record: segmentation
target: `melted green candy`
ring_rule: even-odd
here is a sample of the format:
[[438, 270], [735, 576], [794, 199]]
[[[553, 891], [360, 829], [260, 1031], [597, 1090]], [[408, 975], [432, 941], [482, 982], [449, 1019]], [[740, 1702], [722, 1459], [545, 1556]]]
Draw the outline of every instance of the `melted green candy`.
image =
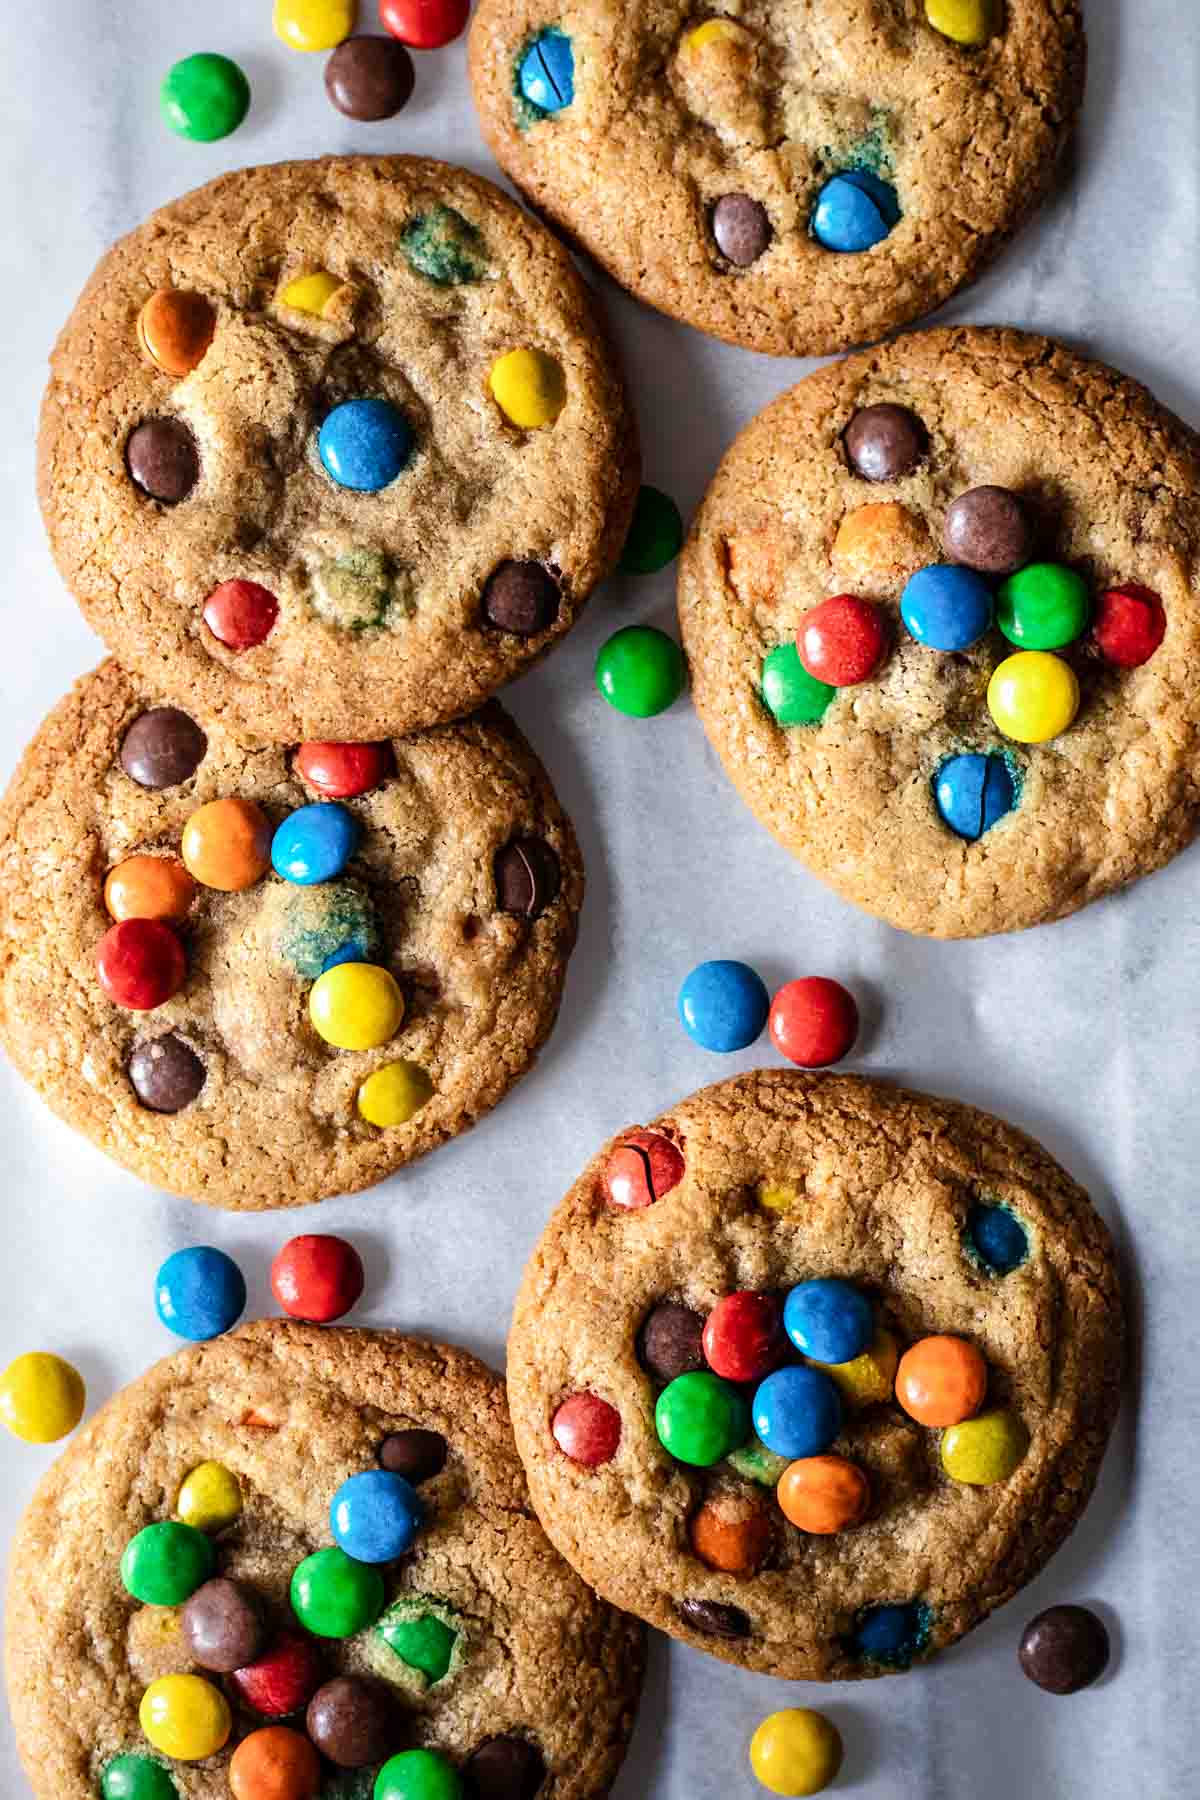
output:
[[380, 947], [380, 935], [375, 910], [366, 890], [354, 880], [340, 879], [306, 888], [291, 886], [279, 891], [282, 914], [276, 942], [279, 954], [303, 980], [317, 980], [330, 957], [352, 946], [355, 960], [376, 961]]
[[453, 1612], [442, 1603], [423, 1596], [407, 1595], [395, 1601], [376, 1624], [375, 1633], [405, 1667], [409, 1680], [423, 1691], [443, 1680], [462, 1664], [464, 1639], [460, 1624]]
[[358, 632], [385, 624], [394, 610], [411, 611], [409, 585], [402, 573], [393, 569], [385, 554], [376, 550], [355, 549], [321, 563], [313, 576], [312, 605], [320, 615], [344, 630]]
[[789, 1459], [773, 1452], [755, 1436], [750, 1442], [729, 1454], [727, 1461], [736, 1473], [745, 1478], [767, 1487], [775, 1487], [783, 1473], [789, 1465]]
[[415, 271], [441, 287], [479, 281], [486, 272], [486, 248], [480, 231], [454, 209], [441, 205], [436, 206], [410, 220], [401, 233], [400, 250]]

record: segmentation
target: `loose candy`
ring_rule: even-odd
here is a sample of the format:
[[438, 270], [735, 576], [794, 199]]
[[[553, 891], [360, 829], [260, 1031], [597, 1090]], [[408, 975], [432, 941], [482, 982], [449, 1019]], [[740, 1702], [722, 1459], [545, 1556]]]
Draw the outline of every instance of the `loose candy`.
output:
[[833, 176], [820, 190], [812, 217], [812, 234], [825, 249], [840, 253], [858, 253], [868, 250], [888, 236], [902, 215], [895, 187], [866, 169], [851, 169]]
[[834, 1535], [859, 1522], [867, 1511], [870, 1501], [870, 1486], [864, 1471], [845, 1457], [823, 1455], [792, 1461], [778, 1483], [777, 1498], [785, 1517], [797, 1528], [813, 1535]]
[[310, 803], [292, 812], [275, 831], [271, 846], [271, 860], [276, 873], [288, 881], [305, 886], [328, 881], [343, 873], [359, 844], [361, 831], [358, 820], [349, 809], [336, 801]]
[[747, 1576], [755, 1574], [770, 1554], [775, 1540], [775, 1523], [773, 1515], [758, 1497], [743, 1491], [717, 1492], [705, 1501], [689, 1521], [689, 1539], [694, 1553], [712, 1569], [731, 1574]]
[[968, 47], [981, 47], [999, 28], [999, 0], [925, 0], [926, 19], [933, 28], [956, 43]]
[[859, 1031], [859, 1015], [854, 997], [840, 984], [828, 978], [810, 977], [787, 982], [774, 996], [768, 1019], [769, 1032], [774, 1045], [784, 1057], [801, 1067], [814, 1068], [827, 1066], [844, 1058], [854, 1046]]
[[558, 1406], [551, 1421], [551, 1431], [558, 1448], [572, 1461], [586, 1468], [595, 1468], [611, 1460], [616, 1454], [621, 1438], [621, 1418], [616, 1408], [591, 1391], [583, 1391], [571, 1395]]
[[769, 652], [762, 665], [761, 690], [763, 701], [777, 724], [784, 728], [819, 723], [836, 695], [836, 687], [813, 677], [803, 665], [795, 642], [787, 642]]
[[126, 445], [126, 464], [133, 482], [147, 496], [165, 505], [177, 505], [187, 498], [199, 479], [200, 461], [196, 440], [188, 426], [181, 420], [173, 418], [153, 418], [142, 422], [132, 431]]
[[314, 1029], [324, 1041], [340, 1049], [361, 1050], [376, 1048], [387, 1042], [399, 1029], [405, 1014], [404, 996], [389, 971], [372, 964], [344, 962], [327, 969], [314, 984], [309, 997], [309, 1015]]
[[714, 1636], [732, 1641], [749, 1636], [751, 1629], [749, 1618], [741, 1609], [731, 1605], [699, 1599], [687, 1598], [676, 1602], [676, 1611], [687, 1626], [703, 1635]]
[[86, 1401], [85, 1383], [73, 1365], [50, 1352], [27, 1352], [14, 1359], [0, 1376], [0, 1420], [11, 1434], [25, 1442], [43, 1444], [57, 1441], [74, 1430], [82, 1417]]
[[302, 743], [295, 755], [295, 769], [305, 783], [327, 799], [341, 799], [359, 796], [382, 784], [392, 769], [391, 745], [386, 743], [346, 743], [327, 741]]
[[232, 1718], [228, 1702], [218, 1688], [204, 1678], [190, 1674], [171, 1674], [154, 1681], [145, 1690], [139, 1708], [139, 1719], [143, 1733], [154, 1748], [173, 1760], [193, 1762], [212, 1756], [224, 1746], [232, 1731]]
[[711, 1467], [745, 1442], [750, 1433], [750, 1420], [746, 1402], [736, 1388], [706, 1370], [682, 1375], [669, 1384], [658, 1397], [655, 1412], [656, 1432], [664, 1448], [679, 1461], [695, 1467]]
[[959, 495], [948, 507], [944, 524], [943, 539], [947, 551], [955, 563], [992, 575], [1008, 575], [1030, 561], [1034, 535], [1032, 520], [1020, 497], [1001, 486], [981, 486]]
[[564, 409], [567, 397], [566, 379], [561, 364], [547, 353], [536, 349], [518, 348], [506, 353], [493, 364], [489, 378], [489, 387], [496, 404], [510, 422], [522, 429], [533, 430], [553, 424]]
[[224, 798], [207, 802], [190, 815], [182, 834], [181, 855], [186, 868], [200, 884], [222, 891], [242, 891], [255, 884], [269, 868], [272, 830], [268, 817], [256, 803], [238, 798]]
[[486, 623], [493, 628], [521, 637], [535, 636], [549, 627], [557, 617], [561, 599], [560, 583], [545, 566], [535, 561], [506, 560], [500, 564], [488, 579], [482, 594], [482, 612]]
[[375, 1565], [393, 1561], [406, 1554], [416, 1540], [424, 1511], [415, 1491], [404, 1477], [380, 1469], [368, 1470], [348, 1478], [336, 1491], [330, 1506], [331, 1529], [338, 1544], [354, 1561]]
[[789, 1291], [784, 1304], [783, 1321], [787, 1336], [802, 1355], [821, 1363], [844, 1364], [867, 1351], [875, 1334], [871, 1305], [865, 1296], [847, 1282], [834, 1278], [816, 1278], [798, 1284]]
[[811, 677], [836, 688], [857, 685], [869, 679], [881, 662], [887, 647], [887, 634], [882, 611], [870, 602], [851, 595], [837, 595], [820, 603], [804, 615], [796, 640], [800, 661]]
[[575, 60], [570, 38], [555, 26], [538, 33], [519, 60], [517, 70], [517, 83], [521, 95], [539, 114], [550, 115], [558, 113], [571, 105], [575, 96]]
[[749, 267], [761, 258], [769, 247], [773, 237], [773, 229], [766, 208], [751, 196], [742, 192], [732, 192], [719, 197], [713, 209], [711, 219], [712, 234], [718, 248], [727, 259], [739, 268]]
[[469, 12], [469, 0], [380, 0], [380, 22], [391, 35], [413, 49], [428, 50], [443, 47], [461, 34], [466, 24]]
[[319, 1648], [312, 1638], [297, 1630], [281, 1631], [266, 1652], [233, 1674], [231, 1678], [241, 1702], [260, 1716], [276, 1718], [288, 1717], [303, 1709], [322, 1681], [323, 1669]]
[[277, 621], [279, 608], [275, 595], [258, 583], [242, 579], [233, 579], [220, 584], [207, 598], [203, 611], [204, 623], [213, 636], [228, 648], [238, 652], [256, 647], [268, 638]]
[[397, 1060], [375, 1071], [359, 1088], [356, 1103], [359, 1114], [368, 1123], [382, 1129], [394, 1128], [409, 1122], [433, 1096], [434, 1086], [429, 1074], [419, 1065], [411, 1061]]
[[910, 636], [931, 649], [947, 652], [964, 652], [978, 642], [992, 626], [993, 602], [991, 590], [981, 576], [970, 569], [954, 565], [930, 565], [917, 571], [907, 582], [901, 600], [901, 616]]
[[928, 447], [928, 436], [922, 421], [908, 409], [890, 402], [876, 404], [857, 410], [845, 430], [843, 441], [848, 461], [854, 472], [868, 482], [892, 482], [911, 472], [925, 457]]
[[679, 696], [685, 681], [685, 667], [682, 653], [675, 641], [655, 628], [631, 626], [615, 632], [600, 649], [595, 666], [595, 679], [600, 692], [612, 707], [627, 716], [642, 718], [654, 716], [668, 708]]
[[318, 434], [318, 449], [323, 466], [338, 485], [354, 492], [375, 493], [390, 485], [408, 464], [414, 449], [415, 435], [403, 413], [388, 401], [376, 398], [360, 398], [341, 403], [328, 414]]
[[523, 1738], [507, 1735], [487, 1739], [471, 1755], [464, 1766], [464, 1775], [467, 1791], [472, 1800], [534, 1800], [542, 1789], [547, 1773], [544, 1759], [536, 1747]]
[[997, 592], [996, 620], [1004, 636], [1019, 648], [1033, 651], [1059, 649], [1079, 638], [1087, 627], [1090, 606], [1087, 585], [1077, 572], [1057, 563], [1029, 564], [1007, 578]]
[[1150, 659], [1163, 641], [1166, 629], [1166, 615], [1159, 595], [1146, 587], [1132, 583], [1105, 591], [1097, 600], [1092, 633], [1104, 658], [1118, 667], [1131, 668], [1140, 666]]
[[179, 1800], [178, 1790], [167, 1769], [158, 1761], [131, 1752], [116, 1757], [105, 1766], [101, 1776], [100, 1789], [102, 1800]]
[[325, 1683], [314, 1695], [307, 1708], [305, 1724], [309, 1736], [318, 1751], [339, 1768], [361, 1768], [380, 1763], [396, 1737], [388, 1696], [376, 1683], [354, 1677], [342, 1676]]
[[132, 917], [113, 924], [100, 941], [96, 953], [97, 980], [107, 997], [117, 1005], [132, 1011], [151, 1011], [165, 1003], [182, 987], [188, 973], [183, 945], [169, 924], [159, 919]]
[[888, 1401], [893, 1397], [896, 1372], [899, 1360], [899, 1346], [893, 1333], [883, 1327], [877, 1327], [868, 1350], [844, 1363], [822, 1365], [823, 1371], [835, 1384], [844, 1402], [857, 1407]]
[[329, 51], [342, 42], [354, 28], [356, 0], [275, 0], [273, 19], [274, 34], [290, 49], [301, 52]]
[[678, 554], [683, 542], [683, 523], [679, 508], [671, 497], [653, 486], [643, 485], [639, 491], [629, 532], [618, 565], [619, 573], [640, 575], [654, 573], [667, 566]]
[[249, 109], [251, 95], [249, 82], [241, 68], [229, 58], [215, 53], [198, 53], [177, 62], [169, 71], [163, 82], [160, 95], [160, 108], [163, 122], [175, 134], [194, 141], [214, 142], [230, 134], [242, 123]]
[[380, 1466], [389, 1471], [403, 1476], [415, 1486], [433, 1478], [445, 1468], [448, 1452], [447, 1440], [439, 1432], [422, 1428], [410, 1428], [389, 1435], [380, 1442], [376, 1454]]
[[780, 1307], [773, 1295], [743, 1290], [723, 1297], [709, 1315], [703, 1330], [703, 1349], [708, 1365], [715, 1374], [727, 1380], [742, 1383], [760, 1380], [780, 1361], [786, 1350]]
[[163, 1521], [149, 1525], [135, 1535], [126, 1546], [120, 1565], [121, 1579], [127, 1591], [145, 1604], [172, 1606], [183, 1604], [211, 1576], [215, 1560], [211, 1540], [197, 1528], [175, 1521]]
[[681, 1151], [671, 1140], [657, 1133], [635, 1130], [610, 1152], [603, 1179], [607, 1198], [611, 1204], [627, 1210], [637, 1210], [648, 1206], [663, 1198], [682, 1181], [685, 1171], [685, 1162]]
[[756, 1729], [750, 1744], [750, 1762], [755, 1778], [771, 1793], [790, 1797], [814, 1795], [824, 1790], [835, 1778], [841, 1766], [843, 1755], [842, 1740], [835, 1726], [823, 1715], [808, 1708], [791, 1708], [771, 1714]]
[[339, 1546], [330, 1546], [311, 1555], [300, 1563], [292, 1575], [290, 1594], [292, 1609], [303, 1628], [317, 1637], [344, 1639], [374, 1623], [385, 1606], [384, 1581], [376, 1568], [352, 1558]]
[[677, 1302], [663, 1302], [653, 1308], [643, 1323], [639, 1336], [639, 1355], [644, 1367], [662, 1382], [669, 1383], [681, 1375], [704, 1368], [703, 1336], [705, 1321], [701, 1314]]
[[194, 1246], [177, 1251], [164, 1261], [156, 1278], [156, 1306], [161, 1321], [178, 1335], [192, 1341], [206, 1341], [230, 1329], [244, 1311], [247, 1296], [245, 1280], [236, 1263], [222, 1251], [212, 1246]]
[[126, 859], [109, 872], [104, 884], [104, 902], [110, 916], [117, 921], [132, 918], [147, 918], [175, 922], [183, 921], [188, 912], [195, 894], [195, 883], [183, 865], [176, 858], [138, 855]]
[[254, 1661], [263, 1647], [266, 1633], [261, 1611], [249, 1591], [237, 1583], [223, 1578], [205, 1580], [187, 1599], [180, 1618], [181, 1633], [193, 1661], [205, 1670], [230, 1674]]
[[239, 1743], [233, 1754], [228, 1771], [229, 1791], [234, 1800], [316, 1800], [320, 1790], [322, 1777], [319, 1754], [306, 1736], [286, 1726], [269, 1726], [253, 1731]]
[[767, 989], [755, 971], [743, 962], [717, 959], [697, 965], [685, 979], [678, 996], [678, 1010], [687, 1033], [702, 1049], [726, 1054], [746, 1047], [759, 1037], [765, 1025], [770, 1005]]
[[866, 1659], [892, 1668], [907, 1668], [915, 1656], [927, 1647], [931, 1633], [932, 1613], [922, 1601], [879, 1605], [865, 1609], [857, 1621], [852, 1641], [855, 1649]]
[[557, 855], [542, 838], [522, 836], [513, 839], [495, 854], [493, 868], [499, 910], [531, 920], [539, 916], [558, 894], [561, 884], [561, 871]]
[[1014, 808], [1018, 798], [1017, 784], [1007, 758], [1001, 754], [967, 752], [948, 758], [939, 766], [933, 781], [934, 798], [941, 818], [958, 836], [968, 841], [976, 841]]
[[123, 738], [120, 753], [120, 763], [124, 773], [144, 788], [158, 791], [182, 784], [193, 775], [206, 754], [207, 740], [202, 730], [187, 714], [172, 706], [148, 709], [134, 721]]
[[999, 1409], [980, 1414], [952, 1426], [943, 1433], [941, 1444], [941, 1462], [945, 1473], [955, 1481], [972, 1486], [989, 1486], [1009, 1478], [1023, 1459], [1029, 1446], [1029, 1434], [1022, 1421], [1010, 1411]]
[[460, 1776], [448, 1760], [436, 1752], [424, 1749], [404, 1751], [389, 1759], [381, 1769], [375, 1783], [374, 1800], [463, 1800], [464, 1789]]
[[1096, 1681], [1107, 1666], [1110, 1652], [1109, 1635], [1101, 1619], [1089, 1609], [1075, 1605], [1057, 1605], [1039, 1613], [1025, 1627], [1018, 1649], [1018, 1660], [1023, 1673], [1045, 1691], [1060, 1695], [1074, 1693]]
[[188, 1474], [181, 1486], [176, 1502], [176, 1514], [181, 1521], [204, 1532], [218, 1533], [237, 1521], [243, 1510], [242, 1494], [236, 1474], [220, 1463], [210, 1460], [198, 1465]]
[[383, 1617], [376, 1628], [377, 1634], [407, 1667], [422, 1677], [427, 1688], [444, 1679], [452, 1665], [459, 1634], [434, 1613], [420, 1610], [420, 1603], [401, 1598]]
[[895, 1384], [896, 1399], [903, 1410], [919, 1423], [931, 1427], [950, 1427], [971, 1417], [983, 1403], [987, 1389], [987, 1363], [979, 1350], [966, 1340], [950, 1335], [931, 1335], [912, 1345], [900, 1359]]
[[807, 1367], [785, 1367], [768, 1376], [757, 1388], [753, 1402], [753, 1426], [759, 1437], [770, 1450], [791, 1460], [819, 1455], [829, 1447], [841, 1430], [842, 1410], [837, 1388], [822, 1371]]
[[378, 122], [393, 117], [405, 107], [414, 92], [415, 76], [412, 60], [404, 46], [390, 37], [363, 35], [348, 38], [334, 51], [325, 69], [325, 88], [331, 102], [343, 115], [360, 122]]
[[164, 1114], [172, 1114], [182, 1110], [198, 1096], [206, 1081], [206, 1067], [191, 1046], [175, 1033], [166, 1033], [154, 1038], [144, 1039], [133, 1045], [128, 1066], [128, 1077], [138, 1101], [149, 1110]]
[[212, 341], [216, 325], [216, 310], [204, 296], [190, 291], [168, 287], [156, 291], [143, 305], [137, 323], [138, 339], [145, 353], [162, 372], [181, 379], [200, 365]]
[[305, 1234], [290, 1239], [277, 1254], [271, 1266], [271, 1288], [277, 1302], [289, 1316], [310, 1322], [327, 1323], [346, 1315], [360, 1299], [366, 1279], [361, 1258], [352, 1244], [333, 1235]]
[[1018, 743], [1040, 743], [1049, 741], [1066, 731], [1076, 716], [1080, 702], [1079, 684], [1073, 669], [1059, 657], [1045, 651], [1022, 651], [1003, 660], [993, 673], [987, 691], [987, 707], [998, 730]]
[[1020, 1219], [1005, 1205], [980, 1202], [973, 1207], [968, 1217], [964, 1237], [969, 1254], [991, 1274], [1001, 1276], [1009, 1274], [1027, 1259], [1029, 1252], [1028, 1234]]

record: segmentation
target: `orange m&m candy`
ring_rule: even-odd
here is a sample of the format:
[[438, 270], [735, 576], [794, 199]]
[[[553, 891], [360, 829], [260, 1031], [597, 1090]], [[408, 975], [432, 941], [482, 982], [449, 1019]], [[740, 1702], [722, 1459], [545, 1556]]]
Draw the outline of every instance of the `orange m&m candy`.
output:
[[987, 1364], [979, 1350], [964, 1339], [947, 1335], [934, 1335], [918, 1341], [900, 1358], [895, 1385], [896, 1399], [908, 1415], [921, 1424], [932, 1427], [950, 1427], [974, 1415], [982, 1404], [987, 1390]]
[[190, 816], [184, 830], [181, 849], [185, 867], [200, 884], [223, 891], [240, 891], [253, 885], [269, 869], [272, 825], [257, 804], [237, 798], [223, 798], [206, 803]]
[[718, 1492], [708, 1498], [690, 1521], [689, 1533], [694, 1553], [710, 1567], [730, 1574], [750, 1575], [756, 1572], [770, 1551], [774, 1540], [774, 1525], [770, 1514], [758, 1499], [738, 1492]]
[[832, 1535], [858, 1522], [864, 1515], [870, 1500], [869, 1482], [863, 1470], [849, 1459], [836, 1455], [821, 1455], [793, 1461], [781, 1476], [776, 1491], [778, 1502], [787, 1519], [800, 1530], [816, 1535]]
[[835, 537], [832, 554], [842, 580], [870, 591], [899, 583], [932, 559], [932, 546], [924, 524], [899, 502], [871, 502], [854, 509], [843, 518]]
[[111, 870], [105, 880], [104, 901], [110, 916], [117, 921], [134, 918], [180, 921], [186, 916], [195, 893], [195, 882], [182, 863], [175, 858], [140, 854], [126, 859]]
[[238, 1746], [231, 1761], [228, 1774], [230, 1792], [236, 1800], [315, 1800], [321, 1785], [321, 1766], [317, 1751], [307, 1737], [286, 1726], [271, 1726], [251, 1732]]
[[216, 315], [211, 303], [201, 295], [185, 290], [164, 287], [153, 294], [143, 307], [138, 319], [138, 337], [142, 348], [159, 369], [172, 376], [183, 377], [198, 366], [208, 349], [215, 331]]

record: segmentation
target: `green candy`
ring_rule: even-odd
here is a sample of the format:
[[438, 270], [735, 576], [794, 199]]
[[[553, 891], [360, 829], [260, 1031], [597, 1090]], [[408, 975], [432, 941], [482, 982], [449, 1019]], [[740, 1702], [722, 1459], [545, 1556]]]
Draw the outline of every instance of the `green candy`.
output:
[[120, 1567], [121, 1578], [129, 1593], [145, 1604], [172, 1606], [183, 1604], [212, 1574], [215, 1564], [214, 1550], [209, 1538], [194, 1527], [174, 1521], [166, 1521], [147, 1526], [129, 1542], [122, 1556]]
[[199, 53], [183, 59], [170, 69], [162, 84], [160, 106], [163, 121], [173, 133], [193, 141], [212, 142], [229, 135], [243, 122], [250, 105], [250, 86], [242, 69], [229, 58], [213, 53]]
[[727, 1459], [731, 1467], [738, 1475], [767, 1487], [774, 1488], [785, 1470], [790, 1466], [789, 1459], [774, 1453], [755, 1436], [751, 1440], [729, 1454]]
[[437, 285], [448, 286], [475, 282], [482, 278], [486, 270], [486, 248], [480, 231], [456, 210], [443, 205], [437, 205], [410, 220], [401, 233], [399, 249], [413, 269]]
[[711, 1467], [747, 1441], [751, 1429], [749, 1409], [741, 1394], [729, 1383], [706, 1371], [686, 1373], [671, 1382], [658, 1398], [655, 1411], [656, 1428], [662, 1445], [679, 1461], [698, 1467]]
[[410, 578], [405, 571], [395, 568], [383, 552], [358, 548], [324, 560], [315, 568], [309, 597], [314, 610], [336, 627], [355, 634], [391, 623], [396, 616], [409, 616], [413, 609]]
[[678, 555], [683, 541], [683, 526], [681, 514], [673, 499], [657, 488], [645, 484], [640, 488], [629, 533], [618, 566], [619, 572], [626, 574], [651, 574], [665, 567]]
[[651, 627], [626, 627], [612, 635], [600, 650], [595, 664], [595, 680], [600, 692], [610, 705], [627, 716], [646, 718], [662, 712], [673, 703], [682, 690], [685, 678], [684, 660], [679, 646], [665, 634]]
[[101, 1794], [104, 1800], [178, 1800], [178, 1790], [167, 1769], [157, 1762], [138, 1754], [127, 1753], [118, 1756], [106, 1766], [101, 1777]]
[[761, 678], [761, 698], [777, 724], [784, 728], [819, 723], [838, 690], [812, 676], [801, 661], [795, 642], [788, 642], [775, 648], [764, 659]]
[[1023, 568], [1005, 579], [997, 594], [996, 621], [1006, 639], [1023, 650], [1052, 650], [1066, 646], [1080, 637], [1087, 626], [1090, 610], [1088, 588], [1081, 576], [1072, 569], [1053, 563], [1036, 563]]
[[403, 1752], [391, 1758], [380, 1771], [375, 1783], [374, 1800], [463, 1800], [463, 1784], [456, 1770], [444, 1757], [433, 1751], [418, 1749]]
[[394, 1604], [377, 1624], [376, 1632], [401, 1661], [424, 1678], [424, 1685], [431, 1686], [445, 1678], [450, 1669], [459, 1634], [435, 1613], [420, 1610], [410, 1601], [401, 1600]]
[[292, 1576], [290, 1591], [292, 1609], [302, 1626], [314, 1635], [332, 1639], [344, 1639], [373, 1624], [383, 1610], [385, 1595], [383, 1578], [375, 1567], [352, 1560], [340, 1547], [331, 1546], [312, 1554], [298, 1565]]

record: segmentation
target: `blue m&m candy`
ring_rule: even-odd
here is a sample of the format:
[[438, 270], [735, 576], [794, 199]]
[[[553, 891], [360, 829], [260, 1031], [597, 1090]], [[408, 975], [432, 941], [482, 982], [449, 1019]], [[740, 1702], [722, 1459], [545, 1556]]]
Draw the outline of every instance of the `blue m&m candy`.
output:
[[768, 1449], [791, 1460], [820, 1455], [835, 1440], [841, 1427], [841, 1404], [837, 1388], [829, 1377], [819, 1370], [808, 1367], [788, 1366], [768, 1376], [756, 1389], [752, 1409], [754, 1430]]
[[247, 1294], [245, 1279], [235, 1262], [222, 1251], [212, 1246], [195, 1246], [175, 1252], [161, 1265], [156, 1280], [156, 1305], [160, 1319], [173, 1333], [195, 1342], [214, 1338], [232, 1327], [245, 1309]]
[[966, 1245], [973, 1258], [991, 1274], [1000, 1276], [1009, 1274], [1026, 1260], [1029, 1252], [1028, 1235], [1020, 1219], [1007, 1207], [1001, 1204], [982, 1202], [975, 1204], [968, 1216], [965, 1235]]
[[874, 1322], [871, 1307], [865, 1296], [847, 1282], [834, 1278], [818, 1278], [801, 1283], [791, 1289], [785, 1300], [784, 1325], [788, 1336], [800, 1353], [818, 1362], [840, 1364], [853, 1360], [870, 1348], [874, 1335]]
[[690, 1037], [703, 1048], [723, 1054], [749, 1046], [759, 1037], [765, 1025], [770, 1007], [770, 997], [759, 975], [746, 964], [731, 960], [711, 960], [694, 967], [682, 985], [678, 1002], [680, 1017]]
[[357, 848], [360, 836], [359, 822], [349, 809], [337, 802], [317, 802], [308, 804], [292, 812], [277, 829], [272, 840], [271, 857], [274, 870], [286, 880], [304, 886], [325, 882], [341, 874]]
[[825, 248], [835, 252], [854, 253], [867, 250], [887, 237], [902, 215], [894, 187], [867, 169], [850, 169], [833, 176], [820, 190], [812, 218], [812, 233]]
[[979, 574], [965, 567], [947, 564], [927, 566], [917, 571], [906, 584], [901, 600], [901, 615], [907, 630], [921, 644], [938, 651], [954, 652], [967, 650], [983, 637], [992, 624], [994, 608], [991, 589]]
[[414, 432], [401, 411], [389, 402], [376, 398], [350, 400], [334, 408], [324, 421], [319, 434], [318, 447], [323, 466], [338, 485], [357, 492], [376, 493], [389, 485], [403, 471], [413, 451]]
[[1017, 798], [1017, 784], [1006, 756], [994, 753], [962, 753], [945, 760], [938, 769], [933, 784], [935, 802], [943, 821], [959, 836], [973, 842], [1014, 808]]
[[517, 74], [519, 88], [523, 97], [542, 114], [554, 114], [570, 106], [574, 98], [575, 70], [573, 49], [570, 38], [557, 27], [551, 27], [539, 33], [520, 58]]
[[866, 1659], [893, 1667], [905, 1668], [928, 1643], [932, 1620], [929, 1608], [921, 1602], [876, 1605], [865, 1610], [858, 1620], [853, 1637], [854, 1648]]
[[403, 1476], [380, 1469], [372, 1469], [348, 1478], [334, 1494], [330, 1515], [333, 1534], [344, 1553], [359, 1563], [376, 1564], [390, 1562], [407, 1553], [417, 1536], [423, 1517], [422, 1504], [413, 1486]]

